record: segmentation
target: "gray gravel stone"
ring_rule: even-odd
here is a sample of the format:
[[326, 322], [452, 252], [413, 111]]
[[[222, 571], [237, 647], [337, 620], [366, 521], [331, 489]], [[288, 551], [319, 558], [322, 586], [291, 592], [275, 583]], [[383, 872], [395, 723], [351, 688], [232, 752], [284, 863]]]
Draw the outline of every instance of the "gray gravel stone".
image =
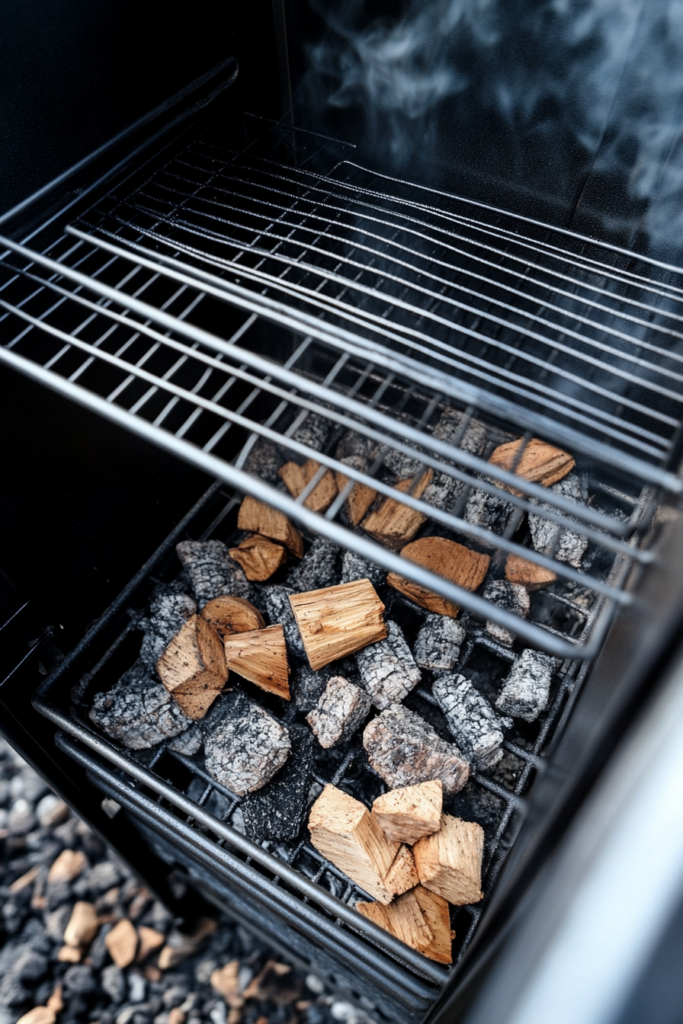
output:
[[101, 984], [104, 991], [109, 997], [113, 1003], [121, 1003], [125, 997], [126, 991], [126, 984], [124, 975], [122, 970], [114, 964], [110, 964], [101, 971]]
[[48, 913], [45, 917], [45, 931], [49, 938], [56, 942], [62, 943], [65, 929], [71, 915], [71, 906], [60, 906], [59, 908]]
[[91, 968], [84, 964], [74, 964], [68, 968], [63, 978], [64, 991], [67, 996], [74, 994], [86, 995], [92, 993], [98, 987], [98, 983]]
[[33, 830], [38, 823], [35, 815], [30, 805], [27, 800], [23, 798], [18, 798], [12, 805], [7, 818], [7, 827], [11, 835], [20, 836], [25, 835]]

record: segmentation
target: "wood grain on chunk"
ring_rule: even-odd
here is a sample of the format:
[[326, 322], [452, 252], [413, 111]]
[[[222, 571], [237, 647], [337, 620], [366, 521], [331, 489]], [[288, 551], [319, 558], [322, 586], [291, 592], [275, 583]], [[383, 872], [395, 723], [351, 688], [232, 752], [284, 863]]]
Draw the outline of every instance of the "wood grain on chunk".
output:
[[453, 795], [463, 788], [469, 777], [469, 765], [462, 757], [457, 747], [441, 739], [432, 727], [417, 714], [400, 705], [392, 705], [366, 726], [363, 735], [363, 742], [371, 765], [391, 788], [414, 785], [434, 779], [442, 780], [444, 794]]
[[282, 546], [256, 533], [244, 539], [237, 547], [230, 548], [230, 556], [241, 565], [248, 580], [260, 582], [267, 580], [287, 561], [287, 550]]
[[228, 594], [248, 599], [250, 587], [241, 567], [230, 558], [226, 545], [217, 539], [201, 542], [188, 540], [180, 542], [176, 545], [176, 552], [185, 570], [190, 577], [195, 594], [200, 605], [221, 595]]
[[316, 705], [306, 717], [322, 748], [329, 748], [340, 742], [346, 742], [366, 719], [370, 711], [372, 704], [370, 697], [365, 691], [343, 677], [337, 676], [331, 678]]
[[[292, 495], [296, 498], [301, 494], [321, 468], [320, 463], [310, 459], [302, 466], [294, 462], [289, 462], [280, 468], [279, 475]], [[338, 493], [335, 475], [328, 469], [303, 502], [304, 506], [315, 512], [321, 513], [326, 511]]]
[[291, 744], [288, 730], [264, 709], [237, 690], [228, 694], [224, 701], [224, 711], [205, 739], [205, 768], [211, 776], [239, 796], [258, 790], [273, 778], [286, 762], [291, 750]]
[[141, 662], [136, 662], [109, 691], [95, 695], [89, 714], [90, 721], [99, 729], [128, 748], [137, 750], [149, 748], [161, 742], [171, 740], [190, 728], [192, 721], [157, 678], [153, 677]]
[[[387, 497], [376, 510], [370, 512], [362, 524], [363, 529], [379, 542], [392, 549], [397, 550], [413, 537], [427, 517], [423, 514], [398, 500]], [[414, 485], [414, 477], [400, 481], [394, 489], [404, 493], [410, 492], [413, 498], [420, 498], [433, 477], [433, 470], [428, 469]]]
[[360, 580], [306, 593], [290, 595], [290, 603], [311, 668], [319, 669], [336, 659], [349, 655], [372, 643], [383, 639], [387, 634], [383, 618], [384, 606], [369, 580]]
[[555, 581], [557, 577], [554, 572], [515, 554], [509, 554], [506, 561], [505, 570], [506, 579], [511, 582], [520, 584], [528, 590], [535, 590], [546, 586]]
[[232, 596], [225, 595], [208, 602], [203, 608], [201, 614], [213, 627], [220, 637], [235, 633], [241, 633], [265, 627], [265, 620], [256, 607], [246, 600]]
[[264, 690], [274, 693], [290, 701], [289, 681], [289, 668], [283, 626], [279, 624], [247, 632], [224, 636], [224, 646], [227, 667]]
[[[352, 525], [357, 526], [369, 510], [377, 495], [376, 490], [360, 482], [355, 482], [345, 500], [345, 510]], [[341, 461], [360, 472], [365, 472], [367, 468], [367, 460], [361, 455], [350, 455]], [[338, 491], [341, 495], [349, 482], [350, 478], [339, 471], [335, 471], [335, 479]]]
[[[548, 486], [560, 480], [572, 470], [575, 464], [574, 458], [566, 452], [536, 438], [527, 441], [522, 438], [498, 446], [489, 458], [489, 462], [533, 482]], [[509, 486], [500, 484], [512, 493], [518, 494], [522, 493]], [[518, 454], [523, 447], [521, 458]]]
[[388, 840], [364, 804], [331, 785], [327, 785], [312, 807], [309, 819], [309, 827], [312, 843], [319, 852], [365, 891], [382, 903], [389, 903], [393, 897], [382, 881], [391, 868], [400, 845]]
[[239, 509], [237, 525], [239, 529], [249, 532], [260, 534], [281, 544], [296, 557], [301, 558], [304, 553], [303, 539], [298, 531], [284, 514], [259, 501], [248, 494], [243, 500]]
[[188, 619], [157, 663], [157, 671], [163, 684], [185, 714], [195, 720], [203, 717], [228, 680], [228, 673], [222, 641], [213, 627], [202, 616], [195, 615]]
[[[401, 556], [470, 591], [475, 591], [482, 583], [487, 573], [490, 562], [489, 556], [475, 552], [462, 545], [443, 537], [426, 537], [408, 544], [401, 549]], [[456, 618], [460, 609], [456, 604], [417, 584], [395, 573], [389, 573], [387, 580], [389, 585], [429, 611]]]
[[387, 634], [385, 639], [367, 646], [356, 654], [356, 660], [362, 683], [375, 706], [382, 710], [393, 704], [399, 704], [421, 680], [421, 673], [414, 660], [400, 628], [393, 620], [387, 623]]
[[411, 845], [418, 840], [440, 829], [443, 798], [443, 785], [439, 778], [416, 785], [398, 788], [390, 791], [376, 799], [373, 804], [372, 811], [384, 832], [390, 839]]
[[413, 854], [421, 885], [455, 905], [464, 905], [478, 902], [484, 897], [481, 888], [481, 872], [484, 844], [484, 832], [479, 824], [467, 822], [444, 813], [440, 831], [418, 841], [413, 847]]
[[409, 845], [401, 844], [391, 867], [384, 878], [384, 885], [388, 892], [394, 897], [401, 895], [419, 884], [419, 879]]
[[380, 903], [358, 903], [355, 908], [365, 917], [413, 949], [442, 964], [452, 964], [451, 946], [455, 933], [451, 931], [449, 908], [446, 900], [421, 886], [418, 886], [396, 899], [390, 906], [384, 906]]

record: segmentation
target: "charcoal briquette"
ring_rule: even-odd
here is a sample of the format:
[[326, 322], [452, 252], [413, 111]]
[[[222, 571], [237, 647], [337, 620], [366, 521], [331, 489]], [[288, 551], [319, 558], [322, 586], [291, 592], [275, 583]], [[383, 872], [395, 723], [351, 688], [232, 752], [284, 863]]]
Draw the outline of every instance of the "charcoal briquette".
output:
[[169, 749], [175, 752], [188, 757], [192, 756], [198, 752], [201, 748], [203, 743], [203, 732], [202, 727], [196, 722], [192, 727], [173, 739], [168, 745]]
[[[580, 567], [583, 555], [588, 545], [588, 539], [583, 535], [564, 528], [546, 518], [530, 513], [528, 518], [533, 548], [541, 554], [552, 555], [559, 561], [567, 563], [576, 568]], [[579, 477], [574, 473], [570, 473], [561, 480], [549, 487], [549, 491], [574, 501], [578, 504], [585, 504]], [[543, 502], [539, 506], [549, 511], [558, 512], [551, 504]], [[562, 513], [567, 518], [571, 520], [572, 516]]]
[[[488, 530], [498, 535], [503, 535], [516, 511], [515, 506], [504, 498], [501, 491], [496, 494], [491, 494], [479, 488], [475, 488], [470, 495], [465, 508], [464, 517], [465, 521]], [[477, 538], [477, 542], [485, 546], [493, 547], [494, 545]], [[495, 482], [489, 478], [481, 477], [488, 483], [494, 484]]]
[[523, 719], [529, 722], [533, 722], [547, 706], [555, 661], [551, 656], [526, 648], [515, 662], [510, 673], [504, 682], [496, 703], [496, 708], [504, 714]]
[[246, 797], [241, 804], [246, 835], [254, 841], [294, 841], [299, 834], [305, 818], [307, 798], [310, 786], [313, 760], [313, 738], [306, 726], [292, 725], [289, 729], [291, 745], [291, 754], [285, 765], [273, 779], [262, 788]]
[[279, 586], [268, 587], [265, 597], [266, 614], [271, 625], [282, 624], [288, 651], [302, 658], [306, 656], [303, 644], [289, 600], [289, 596], [295, 592], [292, 588]]
[[466, 635], [466, 628], [455, 619], [431, 612], [426, 617], [418, 633], [414, 647], [414, 656], [416, 664], [421, 668], [435, 672], [444, 672], [452, 670], [457, 663]]
[[249, 597], [250, 587], [243, 570], [239, 564], [230, 558], [227, 547], [223, 542], [216, 540], [201, 542], [187, 540], [179, 542], [176, 546], [176, 551], [181, 562], [190, 577], [197, 600], [200, 606], [221, 595], [231, 595], [245, 599]]
[[293, 433], [292, 439], [317, 451], [322, 451], [331, 433], [333, 425], [331, 421], [319, 414], [310, 412]]
[[257, 704], [244, 695], [241, 691], [235, 690], [227, 695], [222, 704], [222, 714], [205, 737], [205, 762], [207, 772], [217, 781], [239, 796], [260, 789], [283, 767], [289, 755], [291, 745], [288, 729]]
[[192, 719], [185, 715], [161, 683], [149, 673], [144, 664], [139, 661], [124, 674], [111, 690], [96, 695], [88, 716], [95, 726], [130, 749], [141, 750], [177, 736], [192, 725]]
[[285, 461], [279, 449], [269, 440], [261, 438], [253, 445], [244, 465], [244, 470], [248, 473], [252, 474], [269, 483], [276, 484], [280, 481], [278, 472]]
[[290, 571], [287, 577], [287, 585], [296, 591], [302, 593], [336, 585], [339, 581], [338, 563], [340, 555], [340, 548], [327, 539], [318, 537], [313, 542], [307, 553], [298, 565]]
[[356, 653], [355, 657], [362, 684], [375, 706], [382, 710], [393, 704], [399, 704], [421, 680], [421, 673], [400, 628], [397, 623], [390, 620], [387, 624], [387, 638], [371, 644]]
[[369, 694], [342, 676], [334, 676], [329, 681], [317, 704], [306, 717], [322, 748], [329, 748], [340, 742], [346, 742], [367, 718], [372, 706]]
[[[522, 585], [504, 580], [496, 580], [488, 584], [483, 593], [484, 599], [506, 611], [523, 619], [528, 616], [530, 608], [530, 601], [528, 592]], [[486, 629], [492, 637], [501, 643], [511, 647], [514, 642], [515, 636], [513, 632], [491, 620], [487, 620]]]
[[449, 729], [463, 753], [477, 770], [486, 770], [498, 762], [502, 756], [503, 731], [499, 717], [488, 702], [463, 675], [446, 673], [438, 676], [434, 682], [432, 692], [445, 716]]
[[346, 551], [342, 559], [341, 584], [367, 578], [376, 588], [386, 581], [387, 572], [384, 568], [350, 551]]
[[173, 584], [158, 584], [154, 591], [150, 603], [149, 615], [146, 620], [146, 628], [141, 645], [140, 659], [151, 672], [173, 638], [180, 630], [186, 620], [196, 612], [196, 601]]
[[362, 460], [368, 464], [376, 458], [378, 449], [377, 443], [361, 434], [355, 431], [349, 430], [342, 437], [335, 450], [335, 458], [341, 461], [344, 461], [350, 458], [357, 458]]

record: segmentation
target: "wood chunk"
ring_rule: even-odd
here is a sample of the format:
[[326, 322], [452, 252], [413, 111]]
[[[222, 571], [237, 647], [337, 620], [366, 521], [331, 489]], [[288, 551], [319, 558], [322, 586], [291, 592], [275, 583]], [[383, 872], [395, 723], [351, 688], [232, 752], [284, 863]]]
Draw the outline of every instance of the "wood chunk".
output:
[[[424, 567], [467, 590], [474, 591], [480, 586], [486, 575], [490, 561], [489, 556], [479, 553], [446, 538], [431, 536], [412, 542], [401, 549], [401, 556]], [[417, 584], [410, 581], [395, 573], [389, 573], [387, 583], [419, 605], [433, 612], [456, 618], [460, 609], [456, 604]]]
[[[574, 458], [564, 451], [534, 437], [527, 442], [522, 438], [498, 446], [489, 458], [489, 462], [533, 482], [548, 486], [562, 479], [572, 470], [575, 464]], [[507, 485], [499, 484], [512, 493], [519, 494], [523, 493]], [[516, 465], [514, 465], [521, 447], [524, 451]]]
[[66, 945], [77, 948], [88, 946], [94, 938], [98, 929], [98, 915], [94, 905], [84, 901], [76, 901], [71, 916], [64, 932], [63, 940]]
[[514, 554], [509, 554], [506, 561], [505, 570], [506, 579], [511, 582], [520, 584], [528, 590], [536, 590], [546, 586], [557, 579], [556, 574], [552, 571]]
[[244, 465], [245, 471], [269, 483], [278, 483], [278, 472], [283, 462], [283, 458], [275, 444], [264, 438], [259, 438], [251, 449]]
[[130, 749], [146, 749], [163, 741], [170, 740], [187, 730], [192, 725], [192, 719], [186, 715], [162, 684], [150, 674], [142, 662], [137, 662], [110, 690], [96, 695], [88, 716], [95, 726]]
[[206, 769], [210, 775], [237, 795], [241, 796], [259, 789], [267, 783], [287, 761], [291, 747], [290, 738], [287, 729], [267, 712], [236, 689], [227, 695], [223, 703], [224, 711], [205, 740], [205, 761]]
[[391, 788], [414, 785], [435, 779], [441, 779], [445, 795], [454, 795], [467, 783], [470, 771], [468, 763], [463, 759], [457, 747], [441, 739], [432, 727], [417, 714], [400, 705], [392, 705], [366, 726], [363, 735], [363, 743], [371, 765]]
[[376, 799], [373, 804], [372, 811], [385, 834], [390, 839], [411, 845], [419, 839], [440, 829], [443, 797], [443, 785], [439, 778], [416, 785], [392, 790]]
[[[400, 549], [406, 542], [410, 541], [427, 517], [421, 513], [395, 499], [386, 497], [377, 510], [371, 512], [362, 523], [362, 528], [380, 543], [394, 550]], [[427, 469], [413, 488], [414, 477], [400, 481], [394, 489], [404, 493], [412, 492], [412, 497], [420, 498], [433, 477], [433, 470]]]
[[289, 681], [289, 667], [283, 626], [279, 624], [252, 631], [227, 635], [223, 640], [227, 667], [264, 690], [274, 693], [290, 701]]
[[[527, 590], [519, 584], [513, 583], [506, 580], [495, 580], [488, 584], [483, 593], [484, 599], [524, 620], [528, 615], [530, 610], [530, 602]], [[491, 620], [487, 620], [486, 627], [488, 633], [499, 642], [508, 646], [512, 646], [515, 639], [515, 633]]]
[[341, 742], [347, 741], [366, 719], [372, 705], [371, 697], [362, 689], [339, 675], [330, 679], [316, 706], [307, 716], [307, 720], [322, 747], [327, 749]]
[[138, 933], [130, 920], [123, 918], [105, 936], [105, 945], [116, 966], [123, 969], [133, 963], [137, 951], [138, 941]]
[[18, 878], [14, 880], [8, 888], [8, 893], [15, 894], [21, 892], [33, 883], [40, 872], [40, 865], [36, 865]]
[[218, 596], [229, 594], [247, 599], [249, 595], [250, 587], [241, 567], [229, 557], [227, 546], [223, 542], [216, 540], [201, 542], [187, 540], [176, 544], [176, 552], [183, 567], [190, 577], [194, 591], [200, 606]]
[[202, 609], [201, 616], [211, 624], [221, 638], [234, 633], [242, 633], [264, 628], [266, 623], [262, 615], [254, 605], [243, 599], [228, 595], [224, 595], [209, 602]]
[[555, 660], [549, 656], [527, 648], [515, 662], [509, 675], [505, 681], [496, 702], [496, 707], [501, 713], [524, 719], [529, 722], [534, 721], [547, 705]]
[[300, 594], [292, 594], [289, 599], [311, 668], [319, 669], [336, 659], [349, 655], [372, 643], [382, 640], [387, 634], [383, 619], [384, 606], [369, 580], [361, 580]]
[[64, 1005], [62, 985], [58, 983], [55, 986], [52, 993], [48, 999], [46, 1005], [48, 1009], [52, 1009], [57, 1014], [64, 1009]]
[[249, 794], [242, 803], [245, 831], [249, 838], [260, 842], [266, 840], [293, 841], [298, 837], [305, 819], [313, 765], [313, 737], [306, 726], [293, 724], [289, 728], [291, 754], [284, 766], [270, 782], [256, 792]]
[[484, 897], [481, 888], [481, 872], [484, 844], [484, 833], [480, 824], [467, 822], [447, 814], [443, 814], [441, 827], [439, 831], [418, 841], [413, 848], [413, 854], [421, 885], [457, 906], [479, 902]]
[[48, 872], [47, 881], [48, 885], [59, 882], [72, 882], [87, 866], [87, 861], [84, 852], [65, 849], [59, 855], [52, 864]]
[[[298, 497], [321, 468], [320, 464], [314, 460], [309, 459], [302, 467], [295, 462], [287, 462], [279, 471], [279, 475], [292, 495]], [[328, 469], [304, 501], [304, 506], [315, 512], [322, 513], [326, 511], [338, 493], [336, 480], [332, 471]]]
[[436, 672], [451, 671], [458, 662], [461, 647], [466, 637], [465, 626], [449, 617], [431, 613], [426, 618], [418, 633], [414, 648], [415, 663], [421, 668]]
[[149, 671], [153, 671], [159, 658], [163, 654], [171, 640], [179, 631], [186, 620], [197, 610], [195, 601], [175, 584], [158, 584], [150, 601], [149, 617], [140, 652], [140, 659]]
[[283, 545], [288, 551], [296, 557], [301, 558], [304, 553], [303, 540], [299, 532], [285, 515], [247, 494], [243, 500], [239, 509], [237, 525], [239, 529], [264, 536]]
[[65, 945], [60, 948], [57, 957], [58, 961], [70, 963], [80, 963], [83, 957], [83, 954], [80, 948], [72, 947]]
[[419, 884], [419, 880], [411, 851], [409, 846], [402, 844], [399, 848], [393, 863], [383, 880], [385, 888], [394, 897], [399, 896]]
[[285, 548], [257, 534], [253, 534], [242, 541], [239, 546], [229, 549], [231, 558], [240, 564], [248, 581], [264, 581], [270, 578], [287, 560], [287, 553]]
[[157, 672], [163, 684], [185, 714], [195, 720], [202, 718], [223, 688], [228, 678], [228, 673], [222, 641], [213, 627], [201, 616], [195, 615], [188, 619], [157, 663]]
[[[376, 490], [360, 482], [355, 482], [345, 500], [345, 509], [349, 520], [353, 526], [357, 526], [369, 510], [377, 495]], [[351, 455], [341, 460], [345, 464], [360, 472], [366, 472], [368, 467], [366, 458], [361, 455]], [[341, 494], [349, 482], [350, 478], [339, 471], [335, 471], [335, 478], [338, 493]]]
[[425, 889], [420, 885], [396, 899], [390, 906], [384, 906], [380, 903], [358, 903], [355, 908], [365, 917], [405, 943], [409, 947], [442, 964], [452, 964], [451, 944], [455, 934], [451, 930], [448, 903], [440, 896]]
[[502, 757], [503, 732], [499, 717], [488, 702], [464, 676], [456, 674], [441, 674], [434, 681], [432, 692], [445, 715], [449, 729], [463, 753], [476, 769], [483, 770], [493, 767]]
[[319, 852], [365, 891], [382, 903], [388, 904], [392, 898], [383, 881], [390, 869], [398, 852], [399, 844], [388, 840], [364, 804], [331, 785], [327, 785], [312, 807], [308, 823], [312, 843]]
[[338, 584], [339, 578], [337, 567], [340, 554], [340, 548], [325, 538], [317, 537], [299, 564], [287, 574], [287, 585], [298, 592], [307, 592]]
[[55, 1024], [56, 1018], [56, 1011], [46, 1006], [36, 1006], [16, 1020], [16, 1024]]
[[421, 673], [414, 660], [400, 628], [396, 622], [388, 621], [386, 638], [368, 646], [356, 654], [356, 660], [362, 683], [375, 706], [382, 710], [393, 704], [399, 704], [421, 680]]
[[137, 964], [143, 962], [150, 954], [163, 947], [165, 940], [164, 934], [152, 928], [145, 926], [139, 926], [137, 930], [138, 932], [138, 947], [136, 959]]

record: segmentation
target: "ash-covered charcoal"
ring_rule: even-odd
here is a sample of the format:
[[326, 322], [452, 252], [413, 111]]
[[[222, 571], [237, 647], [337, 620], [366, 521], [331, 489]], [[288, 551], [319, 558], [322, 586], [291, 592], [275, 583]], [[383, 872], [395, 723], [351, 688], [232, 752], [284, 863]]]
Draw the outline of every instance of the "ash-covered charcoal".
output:
[[148, 748], [177, 736], [193, 724], [192, 719], [185, 715], [161, 683], [151, 675], [143, 663], [139, 661], [125, 673], [110, 691], [96, 695], [88, 717], [95, 726], [130, 749], [139, 750]]
[[318, 414], [310, 412], [305, 419], [297, 428], [292, 436], [292, 439], [317, 451], [321, 451], [324, 447], [331, 433], [333, 426], [332, 422]]
[[370, 696], [373, 704], [381, 710], [386, 709], [391, 705], [400, 703], [421, 680], [421, 673], [414, 660], [412, 654], [400, 628], [394, 621], [388, 621], [387, 626], [387, 637], [356, 652], [355, 657], [362, 684]]
[[169, 749], [179, 754], [190, 757], [197, 753], [202, 747], [204, 736], [202, 727], [196, 722], [192, 727], [173, 739], [168, 745]]
[[287, 647], [292, 653], [302, 658], [306, 656], [304, 647], [301, 637], [288, 597], [295, 592], [293, 589], [280, 586], [273, 586], [268, 589], [265, 598], [266, 613], [271, 624], [282, 624], [284, 630]]
[[183, 591], [177, 583], [156, 585], [150, 603], [150, 611], [140, 651], [140, 659], [148, 670], [152, 671], [174, 636], [178, 633], [186, 620], [196, 612], [196, 602]]
[[465, 676], [449, 673], [438, 676], [434, 682], [432, 692], [445, 716], [450, 730], [460, 748], [476, 769], [485, 770], [497, 763], [502, 756], [502, 746], [503, 739], [502, 724], [497, 713]]
[[398, 450], [392, 448], [387, 450], [383, 463], [385, 467], [397, 476], [400, 481], [412, 477], [425, 468], [422, 462], [419, 458], [412, 457]]
[[[516, 510], [515, 506], [504, 498], [487, 492], [476, 487], [470, 495], [465, 508], [464, 517], [465, 521], [473, 525], [479, 526], [498, 535], [503, 535]], [[489, 477], [481, 477], [488, 483], [495, 484]], [[477, 539], [478, 543], [485, 545], [484, 541]]]
[[[588, 545], [588, 539], [583, 535], [563, 528], [557, 524], [540, 516], [529, 514], [529, 525], [533, 547], [540, 553], [549, 555], [555, 550], [554, 557], [558, 560], [579, 569], [584, 552]], [[549, 487], [549, 491], [574, 501], [578, 504], [585, 504], [579, 478], [575, 473], [571, 473], [561, 480]], [[559, 511], [548, 503], [540, 503], [540, 507], [555, 512]], [[563, 513], [569, 520], [574, 518]]]
[[231, 595], [245, 599], [249, 597], [250, 587], [243, 570], [239, 564], [230, 558], [227, 547], [222, 541], [213, 540], [205, 542], [181, 541], [176, 546], [176, 551], [183, 566], [191, 580], [199, 606], [221, 595]]
[[350, 458], [360, 458], [368, 464], [376, 458], [378, 451], [378, 446], [376, 442], [355, 431], [349, 430], [341, 438], [335, 450], [335, 458], [341, 461], [345, 461]]
[[526, 648], [514, 664], [510, 673], [504, 683], [496, 702], [496, 707], [504, 714], [523, 719], [529, 722], [533, 722], [547, 706], [555, 661], [551, 656]]
[[488, 438], [488, 432], [484, 424], [471, 417], [460, 437], [464, 413], [451, 407], [446, 407], [434, 428], [432, 432], [434, 437], [445, 442], [455, 444], [460, 449], [473, 455], [478, 456], [482, 455], [486, 447]]
[[315, 707], [333, 673], [331, 667], [325, 667], [317, 671], [310, 668], [309, 663], [294, 664], [290, 678], [290, 692], [298, 709], [304, 712], [309, 712]]
[[215, 779], [234, 793], [241, 796], [261, 788], [283, 767], [289, 755], [291, 746], [288, 730], [267, 712], [236, 689], [227, 695], [222, 706], [223, 713], [205, 738], [205, 763], [207, 772]]
[[340, 554], [340, 548], [325, 538], [316, 538], [299, 565], [292, 569], [287, 576], [287, 585], [296, 591], [302, 593], [336, 585], [339, 581], [338, 563]]
[[336, 676], [330, 679], [315, 708], [307, 716], [307, 720], [323, 749], [331, 747], [338, 743], [347, 741], [366, 719], [372, 706], [371, 698], [365, 691], [341, 676]]
[[429, 613], [418, 633], [413, 651], [416, 664], [421, 668], [435, 672], [451, 671], [457, 663], [466, 635], [465, 627], [459, 622], [449, 617], [434, 613]]
[[438, 471], [423, 493], [422, 500], [430, 505], [443, 511], [451, 511], [460, 493], [466, 485], [460, 480]]
[[455, 745], [442, 740], [431, 726], [417, 714], [398, 704], [393, 704], [367, 725], [363, 734], [363, 743], [371, 765], [391, 788], [409, 786], [436, 779], [441, 779], [445, 795], [454, 795], [466, 784], [470, 771], [469, 764], [463, 759], [459, 750]]
[[291, 754], [286, 764], [274, 779], [257, 792], [249, 795], [242, 803], [242, 808], [246, 835], [254, 841], [292, 841], [296, 839], [304, 822], [313, 760], [313, 737], [308, 729], [301, 725], [291, 725], [290, 730]]
[[348, 550], [343, 557], [340, 583], [346, 583], [365, 578], [369, 579], [373, 586], [378, 587], [386, 581], [386, 569]]
[[262, 479], [267, 482], [275, 484], [279, 482], [278, 472], [285, 460], [276, 445], [262, 437], [253, 446], [246, 460], [244, 467], [245, 471]]
[[[488, 584], [483, 594], [484, 599], [521, 618], [527, 618], [530, 608], [530, 601], [528, 592], [522, 585], [504, 580], [497, 580]], [[515, 634], [506, 628], [490, 620], [486, 621], [486, 628], [493, 638], [503, 644], [511, 647], [514, 642]]]

